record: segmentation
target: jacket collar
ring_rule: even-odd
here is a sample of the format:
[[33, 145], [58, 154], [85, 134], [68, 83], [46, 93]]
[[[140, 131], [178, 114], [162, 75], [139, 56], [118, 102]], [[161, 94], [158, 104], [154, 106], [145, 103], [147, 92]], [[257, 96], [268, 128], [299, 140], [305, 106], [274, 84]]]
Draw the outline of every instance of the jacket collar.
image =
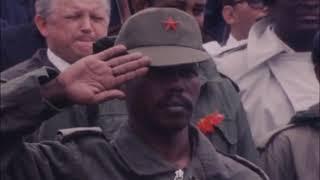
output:
[[56, 68], [54, 69], [58, 70], [49, 60], [47, 54], [47, 49], [41, 49], [39, 50], [33, 55], [32, 59], [33, 59], [41, 66], [46, 66]]
[[[173, 172], [177, 170], [173, 165], [163, 159], [153, 150], [148, 146], [141, 141], [132, 131], [127, 122], [120, 129], [115, 136], [111, 143], [124, 161], [132, 171], [139, 175], [151, 175], [170, 172]], [[209, 141], [194, 127], [190, 125], [190, 130], [193, 147], [193, 155], [192, 160], [189, 165], [190, 166], [197, 164], [197, 165], [202, 167], [191, 167], [194, 169], [201, 169], [203, 174], [208, 177], [209, 176], [214, 176], [224, 171], [222, 171], [223, 166], [218, 159], [217, 153], [215, 149]], [[194, 161], [199, 161], [202, 163], [194, 163]]]
[[289, 48], [285, 43], [281, 41], [275, 33], [273, 29], [273, 26], [271, 22], [268, 18], [266, 18], [259, 21], [255, 24], [254, 24], [249, 33], [247, 49], [247, 63], [249, 70], [250, 70], [258, 66], [263, 63], [267, 60], [282, 53], [289, 52], [295, 52], [290, 48]]

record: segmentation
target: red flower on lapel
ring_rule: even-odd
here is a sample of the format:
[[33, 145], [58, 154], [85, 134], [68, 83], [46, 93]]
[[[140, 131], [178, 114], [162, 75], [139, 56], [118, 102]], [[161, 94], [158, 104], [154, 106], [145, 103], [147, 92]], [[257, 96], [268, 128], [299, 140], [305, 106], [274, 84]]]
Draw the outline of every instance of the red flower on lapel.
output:
[[199, 128], [201, 132], [207, 135], [208, 134], [213, 133], [215, 129], [214, 128], [224, 120], [224, 115], [217, 112], [212, 113], [200, 119], [198, 123], [197, 122], [197, 127]]

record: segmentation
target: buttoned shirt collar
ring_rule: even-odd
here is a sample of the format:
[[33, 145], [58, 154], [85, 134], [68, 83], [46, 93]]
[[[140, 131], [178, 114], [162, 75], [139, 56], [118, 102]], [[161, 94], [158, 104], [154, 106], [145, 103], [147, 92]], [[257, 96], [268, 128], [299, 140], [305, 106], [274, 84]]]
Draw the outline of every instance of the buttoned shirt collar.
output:
[[61, 72], [62, 72], [67, 69], [70, 65], [71, 64], [59, 57], [55, 54], [48, 48], [47, 51], [47, 55], [50, 62]]
[[226, 43], [226, 46], [231, 46], [229, 45], [237, 44], [239, 41], [230, 33], [229, 37]]

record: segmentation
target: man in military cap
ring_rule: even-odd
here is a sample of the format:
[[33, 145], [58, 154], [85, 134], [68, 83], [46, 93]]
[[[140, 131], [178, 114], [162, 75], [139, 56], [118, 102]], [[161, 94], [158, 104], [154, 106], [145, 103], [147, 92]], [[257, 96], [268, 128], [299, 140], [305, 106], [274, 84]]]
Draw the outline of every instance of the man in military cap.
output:
[[[206, 133], [206, 135], [219, 151], [226, 153], [239, 155], [253, 162], [258, 164], [258, 154], [256, 150], [243, 106], [241, 103], [238, 93], [230, 80], [223, 75], [219, 74], [213, 61], [207, 61], [199, 64], [204, 77], [201, 89], [200, 97], [197, 103], [192, 122], [196, 123], [202, 118], [215, 112], [222, 114], [225, 118], [221, 123], [217, 125], [217, 130], [213, 133]], [[206, 0], [131, 0], [134, 11], [137, 12], [143, 9], [153, 7], [172, 7], [186, 12], [195, 18], [201, 28], [202, 28], [205, 11], [205, 7], [207, 2]], [[119, 111], [119, 105], [118, 107], [118, 114], [123, 114], [123, 111]]]
[[318, 0], [298, 0], [294, 1], [282, 0], [266, 0], [269, 11], [268, 16], [254, 24], [250, 31], [247, 43], [234, 47], [227, 48], [213, 56], [219, 70], [228, 76], [238, 84], [240, 88], [241, 99], [247, 112], [249, 122], [255, 142], [257, 143], [269, 132], [283, 125], [287, 124], [295, 113], [305, 110], [316, 103], [319, 98], [319, 85], [313, 72], [313, 65], [310, 59], [311, 54], [312, 40], [316, 32], [320, 26], [319, 15], [320, 3]]
[[[0, 123], [2, 149], [0, 154], [1, 162], [1, 175], [8, 179], [119, 179], [205, 179], [252, 180], [267, 179], [263, 172], [243, 159], [226, 157], [218, 153], [211, 144], [190, 122], [201, 88], [201, 80], [198, 68], [198, 63], [207, 60], [209, 56], [202, 48], [201, 34], [195, 20], [185, 13], [171, 8], [145, 10], [133, 16], [124, 24], [115, 44], [124, 44], [128, 49], [129, 54], [136, 52], [141, 52], [149, 56], [151, 60], [149, 71], [145, 76], [140, 76], [146, 73], [145, 63], [137, 61], [123, 60], [115, 58], [105, 62], [98, 59], [106, 59], [105, 56], [118, 54], [109, 54], [108, 50], [78, 61], [64, 72], [58, 74], [56, 78], [50, 80], [50, 74], [40, 77], [32, 73], [28, 74], [30, 82], [37, 83], [36, 78], [41, 81], [43, 85], [25, 90], [24, 94], [33, 94], [35, 98], [40, 99], [44, 97], [48, 100], [60, 100], [64, 99], [74, 103], [94, 103], [104, 100], [126, 96], [126, 100], [129, 113], [128, 120], [111, 139], [107, 138], [99, 128], [86, 128], [62, 130], [59, 138], [60, 142], [46, 142], [38, 144], [22, 143], [21, 136], [43, 123], [22, 117], [18, 124], [9, 120], [5, 121], [1, 119]], [[17, 89], [5, 87], [20, 79], [16, 79], [5, 84], [0, 96], [3, 102], [7, 101], [7, 96], [15, 93]], [[18, 108], [23, 102], [13, 104], [5, 103], [4, 112], [9, 113], [11, 108]], [[118, 89], [122, 82], [126, 82], [122, 87], [122, 91]], [[59, 101], [55, 101], [55, 105], [61, 105]], [[20, 90], [17, 96], [22, 95]]]

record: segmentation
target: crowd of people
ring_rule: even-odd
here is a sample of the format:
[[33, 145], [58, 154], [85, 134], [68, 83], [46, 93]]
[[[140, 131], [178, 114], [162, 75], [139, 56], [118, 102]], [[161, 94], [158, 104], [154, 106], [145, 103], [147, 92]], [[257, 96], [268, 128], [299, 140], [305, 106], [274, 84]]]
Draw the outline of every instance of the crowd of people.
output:
[[[0, 163], [0, 178], [5, 180], [104, 179], [146, 179], [201, 180], [318, 180], [320, 176], [320, 39], [320, 0], [217, 0], [213, 1], [205, 0], [26, 0], [22, 1], [2, 0], [1, 5], [1, 44]], [[214, 36], [208, 32], [207, 24], [211, 20], [209, 14], [220, 14], [223, 26], [216, 27]], [[212, 13], [213, 8], [219, 12]]]

